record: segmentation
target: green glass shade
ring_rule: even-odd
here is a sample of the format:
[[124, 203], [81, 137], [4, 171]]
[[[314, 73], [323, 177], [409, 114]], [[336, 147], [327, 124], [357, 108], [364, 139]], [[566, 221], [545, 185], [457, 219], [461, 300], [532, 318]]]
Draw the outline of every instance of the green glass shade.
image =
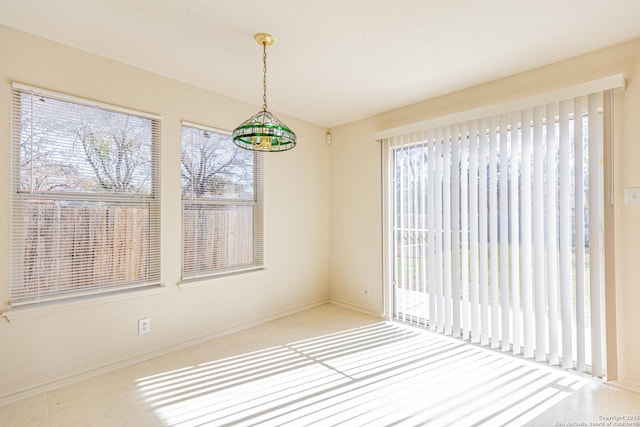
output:
[[262, 110], [241, 124], [233, 131], [232, 136], [234, 143], [238, 146], [245, 149], [256, 151], [276, 152], [289, 150], [296, 146], [296, 135], [285, 125], [280, 120], [267, 110]]

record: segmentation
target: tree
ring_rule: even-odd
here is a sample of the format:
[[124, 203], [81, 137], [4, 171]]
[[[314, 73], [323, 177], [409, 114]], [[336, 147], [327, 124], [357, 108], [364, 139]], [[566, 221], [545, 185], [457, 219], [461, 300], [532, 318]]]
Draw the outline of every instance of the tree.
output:
[[42, 97], [37, 98], [35, 107], [31, 107], [31, 95], [22, 94], [22, 104], [23, 108], [20, 118], [20, 189], [32, 191], [52, 191], [70, 188], [70, 184], [77, 173], [77, 167], [68, 161], [62, 150], [56, 146], [56, 130], [61, 126], [56, 119], [49, 114], [39, 114], [38, 106], [46, 101]]
[[195, 198], [206, 196], [240, 197], [242, 192], [252, 192], [253, 181], [252, 168], [253, 156], [251, 152], [243, 150], [235, 146], [226, 135], [186, 127], [183, 133], [183, 146], [181, 159], [182, 167], [182, 189], [183, 195], [190, 195]]
[[144, 155], [143, 142], [136, 134], [135, 129], [129, 125], [129, 117], [125, 117], [123, 125], [105, 131], [95, 127], [85, 121], [74, 128], [74, 132], [82, 144], [86, 158], [95, 176], [98, 189], [119, 193], [139, 192], [148, 179], [143, 179], [141, 183], [135, 178], [141, 178], [137, 175], [143, 169], [148, 170], [145, 175], [149, 175], [148, 159]]
[[31, 191], [56, 191], [138, 193], [151, 191], [151, 130], [151, 120], [144, 118], [54, 99], [23, 94], [20, 128], [20, 153], [21, 189]]

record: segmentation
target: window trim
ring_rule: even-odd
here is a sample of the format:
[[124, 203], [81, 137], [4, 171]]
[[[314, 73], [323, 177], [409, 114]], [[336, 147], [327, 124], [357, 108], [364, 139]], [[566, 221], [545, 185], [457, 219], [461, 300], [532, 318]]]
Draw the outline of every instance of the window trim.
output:
[[12, 92], [19, 91], [28, 92], [34, 95], [40, 95], [45, 97], [52, 98], [62, 101], [78, 104], [89, 107], [97, 108], [154, 120], [161, 122], [162, 118], [159, 114], [145, 112], [116, 105], [98, 101], [88, 98], [81, 97], [59, 92], [49, 90], [28, 85], [17, 82], [12, 82]]
[[160, 294], [164, 285], [160, 284], [136, 289], [125, 289], [118, 291], [104, 293], [98, 298], [91, 296], [79, 296], [62, 301], [58, 300], [19, 306], [14, 306], [7, 310], [0, 312], [0, 316], [5, 318], [12, 323], [37, 319], [44, 318], [77, 310], [83, 310], [94, 306], [99, 305], [142, 298], [152, 297]]
[[[185, 199], [181, 194], [181, 278], [178, 286], [183, 290], [208, 284], [213, 280], [217, 282], [231, 280], [237, 277], [255, 273], [265, 270], [264, 261], [264, 187], [263, 183], [264, 169], [264, 162], [262, 153], [253, 151], [253, 199], [206, 199]], [[250, 265], [245, 265], [214, 271], [185, 276], [184, 267], [185, 240], [184, 235], [184, 213], [186, 204], [198, 204], [210, 206], [253, 206], [253, 242], [254, 248], [253, 252], [254, 262]], [[229, 136], [233, 133], [227, 130], [188, 121], [181, 120], [181, 148], [182, 146], [182, 132], [184, 127], [188, 127]]]
[[[14, 82], [12, 83], [10, 112], [11, 111], [10, 125], [11, 133], [9, 141], [11, 145], [10, 174], [10, 258], [9, 265], [10, 282], [9, 291], [9, 304], [12, 309], [1, 314], [6, 317], [13, 312], [31, 311], [43, 307], [45, 312], [51, 304], [80, 305], [87, 304], [86, 299], [95, 299], [100, 302], [123, 298], [124, 294], [146, 292], [161, 287], [161, 194], [160, 181], [161, 151], [161, 115], [140, 111], [102, 102]], [[20, 180], [21, 169], [20, 162], [20, 135], [16, 133], [16, 124], [21, 118], [20, 111], [15, 109], [21, 104], [16, 99], [21, 94], [39, 96], [85, 107], [133, 116], [150, 121], [150, 163], [151, 171], [150, 190], [149, 194], [132, 195], [71, 191], [33, 191], [21, 189]], [[23, 220], [21, 210], [27, 200], [42, 200], [57, 201], [62, 203], [75, 201], [92, 203], [101, 202], [115, 206], [145, 207], [149, 212], [149, 256], [147, 278], [136, 283], [112, 284], [94, 288], [83, 287], [76, 291], [65, 290], [27, 298], [19, 297], [20, 292], [13, 291], [20, 285], [17, 278], [25, 265], [20, 262], [19, 250], [24, 247], [24, 241], [19, 239], [26, 232], [20, 224]]]
[[578, 97], [588, 93], [603, 92], [610, 89], [625, 89], [626, 85], [624, 72], [612, 75], [560, 89], [527, 97], [504, 102], [432, 118], [405, 125], [374, 132], [374, 140], [378, 142], [385, 139], [444, 126], [501, 114], [507, 111], [514, 111], [554, 102], [560, 99], [566, 99]]

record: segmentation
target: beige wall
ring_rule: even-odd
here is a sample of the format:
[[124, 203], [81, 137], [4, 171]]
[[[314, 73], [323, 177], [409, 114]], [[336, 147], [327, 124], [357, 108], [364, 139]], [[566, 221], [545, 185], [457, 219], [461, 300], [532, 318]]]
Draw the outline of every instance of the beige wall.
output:
[[[165, 287], [156, 295], [86, 306], [11, 323], [0, 318], [0, 401], [18, 396], [32, 388], [140, 357], [318, 302], [330, 295], [333, 300], [379, 314], [382, 309], [381, 212], [380, 146], [372, 139], [375, 131], [564, 87], [619, 72], [627, 75], [627, 90], [616, 97], [616, 263], [617, 316], [620, 378], [626, 384], [640, 388], [640, 366], [636, 363], [640, 348], [640, 337], [636, 326], [640, 324], [640, 262], [640, 208], [625, 207], [621, 201], [625, 187], [640, 186], [640, 169], [634, 163], [640, 156], [640, 146], [635, 140], [640, 131], [640, 41], [635, 41], [332, 129], [333, 145], [324, 145], [324, 128], [290, 118], [280, 117], [298, 133], [300, 145], [290, 152], [265, 156], [265, 258], [267, 270], [232, 280], [214, 282], [181, 292], [176, 285], [180, 275], [180, 167], [179, 163], [180, 119], [229, 130], [255, 112], [257, 107], [30, 35], [0, 26], [0, 249], [0, 311], [9, 308], [9, 221], [10, 83], [14, 81], [162, 115], [162, 279]], [[137, 337], [137, 318], [152, 318], [152, 334]], [[364, 295], [364, 285], [371, 287], [371, 296]]]
[[[31, 388], [162, 350], [313, 304], [326, 301], [328, 295], [329, 217], [329, 149], [324, 142], [325, 128], [286, 117], [280, 117], [298, 134], [299, 144], [293, 151], [265, 156], [265, 271], [180, 291], [177, 285], [180, 279], [180, 233], [181, 213], [180, 190], [180, 120], [185, 120], [229, 130], [256, 112], [259, 108], [91, 54], [0, 26], [0, 193], [0, 312], [9, 309], [9, 240], [10, 98], [12, 81], [161, 115], [162, 279], [164, 288], [156, 295], [79, 307], [54, 314], [11, 322], [0, 317], [0, 401], [16, 397]], [[137, 319], [151, 317], [152, 330], [149, 335], [137, 336]]]
[[[380, 148], [373, 138], [373, 132], [402, 125], [562, 88], [624, 71], [627, 78], [626, 92], [616, 94], [615, 135], [616, 139], [615, 168], [615, 190], [617, 201], [615, 208], [616, 244], [615, 258], [619, 377], [624, 384], [640, 389], [640, 366], [638, 359], [640, 352], [640, 261], [640, 208], [623, 206], [623, 193], [625, 187], [640, 187], [640, 168], [636, 162], [640, 160], [640, 40], [631, 42], [441, 97], [332, 129], [333, 141], [331, 148], [331, 221], [330, 294], [332, 299], [369, 311], [381, 313], [383, 300], [381, 248], [381, 183]], [[361, 288], [365, 283], [373, 284], [372, 295], [367, 298]]]

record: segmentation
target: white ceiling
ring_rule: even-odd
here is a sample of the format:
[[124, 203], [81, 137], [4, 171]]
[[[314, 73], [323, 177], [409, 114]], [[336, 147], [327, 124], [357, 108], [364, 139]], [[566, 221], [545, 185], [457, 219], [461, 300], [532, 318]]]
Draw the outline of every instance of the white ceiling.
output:
[[331, 127], [632, 39], [640, 37], [640, 0], [0, 0], [0, 23], [257, 105], [262, 103], [261, 48], [252, 38], [256, 32], [269, 32], [276, 36], [276, 44], [268, 49], [268, 97], [270, 110], [324, 126]]

